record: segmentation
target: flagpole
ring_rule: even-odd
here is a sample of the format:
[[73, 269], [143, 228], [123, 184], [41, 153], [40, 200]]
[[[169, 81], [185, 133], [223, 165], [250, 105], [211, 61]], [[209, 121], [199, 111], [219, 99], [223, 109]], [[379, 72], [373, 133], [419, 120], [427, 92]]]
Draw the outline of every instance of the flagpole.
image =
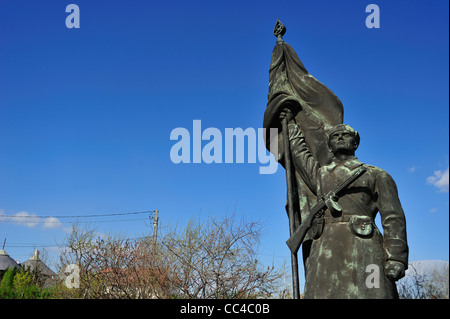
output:
[[[293, 193], [293, 179], [291, 157], [289, 136], [288, 133], [288, 120], [287, 115], [283, 117], [281, 122], [282, 126], [284, 148], [285, 166], [286, 171], [287, 193], [287, 203], [289, 223], [290, 235], [291, 237], [295, 231], [295, 227]], [[292, 281], [293, 283], [293, 299], [300, 299], [299, 284], [298, 256], [297, 253], [291, 252]]]
[[[288, 130], [288, 122], [289, 120], [287, 114], [281, 119], [282, 128], [284, 152], [286, 176], [287, 190], [287, 206], [289, 222], [290, 236], [294, 235], [295, 229], [294, 207], [293, 192], [293, 172], [291, 160], [290, 144]], [[291, 258], [293, 293], [293, 299], [300, 299], [299, 284], [298, 255], [291, 252]], [[286, 31], [286, 28], [278, 18], [274, 28], [273, 33], [277, 38], [277, 44], [285, 42], [282, 38]]]

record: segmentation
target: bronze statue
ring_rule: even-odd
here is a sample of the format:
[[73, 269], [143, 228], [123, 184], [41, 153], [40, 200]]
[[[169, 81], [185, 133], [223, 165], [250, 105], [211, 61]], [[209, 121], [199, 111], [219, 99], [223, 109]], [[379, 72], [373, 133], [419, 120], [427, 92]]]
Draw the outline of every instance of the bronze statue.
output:
[[[405, 217], [399, 200], [396, 186], [391, 176], [382, 169], [361, 163], [354, 155], [360, 140], [359, 133], [349, 126], [343, 124], [343, 105], [334, 93], [308, 73], [293, 49], [283, 41], [282, 37], [286, 30], [278, 20], [274, 32], [277, 37], [277, 43], [274, 49], [270, 71], [269, 100], [264, 119], [264, 128], [281, 127], [279, 150], [275, 156], [286, 169], [288, 192], [287, 208], [290, 224], [291, 237], [288, 242], [292, 255], [294, 298], [299, 298], [298, 286], [297, 251], [301, 243], [306, 277], [304, 298], [398, 298], [395, 281], [404, 276], [408, 261], [408, 252]], [[384, 234], [379, 231], [374, 220], [379, 211]], [[266, 145], [269, 149], [270, 140], [266, 138]]]

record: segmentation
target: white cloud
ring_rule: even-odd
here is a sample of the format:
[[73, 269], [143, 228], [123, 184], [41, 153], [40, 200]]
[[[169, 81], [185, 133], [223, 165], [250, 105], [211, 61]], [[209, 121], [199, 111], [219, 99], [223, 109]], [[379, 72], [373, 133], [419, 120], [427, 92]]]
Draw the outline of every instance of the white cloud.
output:
[[25, 211], [23, 211], [15, 214], [11, 220], [16, 224], [24, 225], [28, 227], [32, 228], [38, 225], [40, 221], [40, 219], [37, 215], [33, 214], [30, 214]]
[[42, 227], [45, 229], [46, 228], [58, 228], [62, 226], [62, 222], [56, 218], [54, 217], [49, 217], [45, 219], [44, 218]]
[[27, 227], [34, 228], [39, 225], [44, 229], [54, 229], [62, 227], [62, 223], [58, 218], [54, 217], [41, 218], [35, 214], [31, 214], [25, 211], [19, 212], [13, 215], [9, 215], [5, 214], [3, 210], [0, 210], [0, 222], [4, 222]]
[[433, 185], [438, 188], [441, 192], [449, 192], [449, 167], [447, 167], [447, 168], [443, 173], [441, 170], [435, 171], [433, 176], [429, 176], [427, 179], [427, 184], [429, 184]]
[[421, 169], [421, 167], [414, 165], [410, 167], [409, 166], [408, 171], [411, 173], [413, 173], [420, 169]]

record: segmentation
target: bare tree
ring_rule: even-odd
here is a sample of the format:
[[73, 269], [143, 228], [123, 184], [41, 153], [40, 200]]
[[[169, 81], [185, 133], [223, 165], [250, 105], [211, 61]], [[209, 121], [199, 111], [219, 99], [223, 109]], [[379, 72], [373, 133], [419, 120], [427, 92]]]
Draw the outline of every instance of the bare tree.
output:
[[151, 238], [129, 239], [122, 235], [115, 234], [99, 236], [95, 228], [85, 229], [75, 226], [65, 244], [67, 248], [61, 256], [61, 265], [78, 264], [80, 271], [80, 286], [77, 297], [84, 298], [253, 298], [267, 297], [277, 292], [283, 273], [272, 267], [264, 268], [258, 260], [257, 253], [261, 228], [260, 224], [243, 220], [238, 221], [233, 216], [222, 218], [210, 218], [205, 222], [192, 219], [185, 229], [175, 228], [166, 234], [156, 243]]
[[399, 297], [403, 299], [449, 299], [449, 268], [448, 263], [434, 266], [430, 268], [428, 267], [420, 267], [415, 263], [410, 263], [407, 275], [404, 278], [397, 282], [397, 286], [399, 293]]
[[67, 248], [61, 256], [61, 266], [72, 263], [77, 264], [80, 270], [80, 281], [79, 296], [85, 298], [170, 298], [171, 292], [168, 283], [174, 281], [167, 278], [171, 274], [165, 258], [158, 249], [152, 246], [152, 242], [144, 238], [135, 240], [129, 239], [122, 235], [113, 235], [99, 236], [95, 229], [82, 229], [75, 226], [66, 243]]
[[172, 269], [175, 273], [173, 286], [177, 288], [182, 298], [252, 298], [268, 296], [275, 291], [282, 274], [273, 268], [264, 269], [258, 261], [257, 254], [261, 225], [254, 222], [247, 222], [242, 219], [238, 222], [232, 217], [216, 218], [209, 217], [205, 223], [192, 219], [183, 231], [175, 230], [165, 236], [162, 242], [168, 251], [174, 256]]

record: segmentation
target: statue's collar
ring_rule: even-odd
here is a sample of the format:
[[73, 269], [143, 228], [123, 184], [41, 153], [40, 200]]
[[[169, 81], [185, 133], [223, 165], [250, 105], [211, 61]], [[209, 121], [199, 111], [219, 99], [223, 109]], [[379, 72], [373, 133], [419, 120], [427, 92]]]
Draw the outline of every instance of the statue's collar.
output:
[[353, 157], [347, 158], [348, 159], [342, 161], [334, 157], [333, 156], [332, 162], [325, 168], [330, 172], [334, 171], [337, 167], [345, 167], [351, 170], [352, 170], [363, 165], [363, 163], [359, 161], [357, 157], [351, 156]]

